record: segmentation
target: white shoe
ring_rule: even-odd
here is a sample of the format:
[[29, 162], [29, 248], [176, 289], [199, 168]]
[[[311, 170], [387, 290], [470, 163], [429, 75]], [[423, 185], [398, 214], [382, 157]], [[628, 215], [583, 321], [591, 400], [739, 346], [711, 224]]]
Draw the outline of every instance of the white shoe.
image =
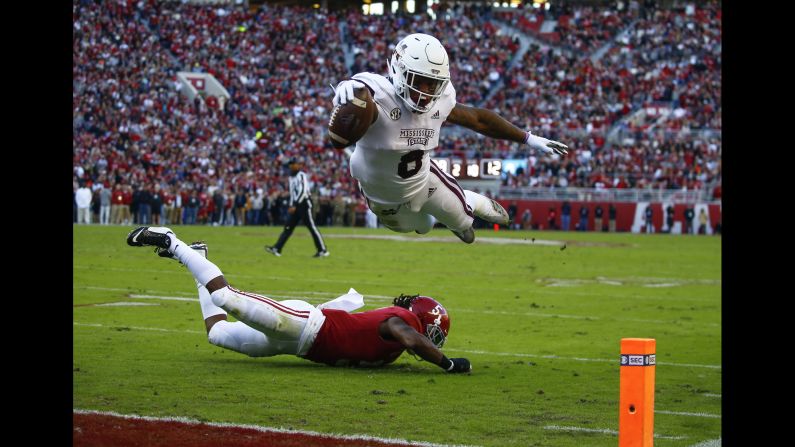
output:
[[507, 212], [499, 203], [492, 199], [489, 199], [491, 204], [490, 208], [483, 212], [477, 209], [473, 210], [476, 216], [490, 223], [507, 226], [512, 222]]
[[165, 227], [159, 227], [143, 226], [135, 229], [130, 232], [127, 237], [127, 243], [131, 246], [154, 246], [166, 249], [168, 249], [171, 242], [171, 237], [168, 235], [174, 235], [173, 231], [169, 228]]
[[475, 234], [473, 228], [469, 226], [469, 228], [462, 232], [454, 231], [456, 230], [451, 230], [455, 235], [465, 243], [470, 244], [474, 242], [475, 238]]

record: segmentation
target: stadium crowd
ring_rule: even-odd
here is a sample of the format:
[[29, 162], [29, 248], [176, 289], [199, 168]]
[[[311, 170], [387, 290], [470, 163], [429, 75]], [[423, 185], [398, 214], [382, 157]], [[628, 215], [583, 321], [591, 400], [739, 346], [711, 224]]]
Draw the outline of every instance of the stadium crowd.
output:
[[[363, 224], [366, 205], [348, 171], [346, 155], [325, 142], [325, 128], [331, 108], [330, 86], [358, 71], [384, 72], [391, 46], [406, 29], [438, 35], [450, 53], [452, 77], [460, 102], [479, 104], [501, 79], [505, 85], [482, 106], [492, 108], [516, 124], [567, 144], [573, 149], [565, 160], [538, 158], [516, 143], [486, 139], [470, 132], [443, 132], [437, 155], [464, 156], [530, 157], [527, 171], [505, 177], [505, 186], [697, 188], [720, 180], [720, 136], [701, 137], [700, 130], [720, 130], [720, 8], [713, 3], [638, 16], [631, 12], [601, 11], [588, 8], [565, 11], [573, 18], [592, 22], [596, 37], [579, 46], [570, 44], [580, 52], [571, 57], [551, 48], [531, 47], [511, 70], [507, 67], [519, 48], [519, 38], [501, 33], [497, 16], [487, 6], [442, 6], [435, 9], [436, 17], [403, 15], [364, 16], [357, 10], [330, 12], [312, 8], [263, 5], [251, 10], [241, 6], [198, 5], [154, 0], [76, 1], [73, 5], [73, 150], [75, 219], [117, 223], [279, 224], [285, 219], [287, 174], [283, 162], [296, 155], [305, 157], [322, 224]], [[207, 106], [202, 100], [187, 101], [175, 76], [180, 71], [208, 72], [217, 78], [232, 96], [223, 111]], [[652, 122], [619, 121], [638, 109], [658, 103], [669, 104], [674, 113]], [[600, 60], [590, 61], [591, 52], [624, 27], [631, 16], [634, 32], [621, 36]], [[628, 137], [609, 142], [608, 132], [614, 126]], [[346, 50], [353, 53], [353, 66], [345, 67]]]

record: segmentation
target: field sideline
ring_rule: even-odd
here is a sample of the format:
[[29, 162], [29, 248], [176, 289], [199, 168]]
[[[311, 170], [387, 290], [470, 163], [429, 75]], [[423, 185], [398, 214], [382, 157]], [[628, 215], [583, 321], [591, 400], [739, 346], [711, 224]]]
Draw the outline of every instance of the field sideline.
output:
[[444, 352], [450, 357], [468, 357], [474, 366], [472, 375], [447, 375], [439, 368], [405, 354], [386, 368], [333, 368], [288, 356], [254, 359], [210, 345], [206, 340], [194, 283], [188, 271], [176, 262], [158, 257], [148, 248], [129, 248], [124, 241], [132, 226], [74, 226], [73, 321], [73, 402], [76, 410], [171, 418], [445, 444], [572, 447], [617, 445], [619, 344], [621, 337], [647, 337], [657, 339], [655, 446], [720, 445], [721, 430], [721, 237], [477, 230], [476, 243], [466, 246], [448, 231], [439, 229], [426, 236], [356, 228], [321, 228], [332, 256], [316, 260], [307, 229], [298, 227], [279, 259], [265, 252], [262, 246], [275, 242], [281, 227], [172, 227], [182, 241], [205, 240], [211, 257], [233, 286], [279, 299], [303, 299], [316, 305], [345, 293], [351, 286], [365, 296], [365, 310], [385, 306], [399, 293], [423, 293], [441, 301], [451, 314], [451, 330]]

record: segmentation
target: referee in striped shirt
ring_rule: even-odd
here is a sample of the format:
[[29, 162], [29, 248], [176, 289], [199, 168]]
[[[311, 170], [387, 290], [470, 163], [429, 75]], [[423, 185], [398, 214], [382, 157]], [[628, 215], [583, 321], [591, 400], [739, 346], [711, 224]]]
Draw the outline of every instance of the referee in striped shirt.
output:
[[315, 224], [313, 217], [313, 207], [309, 192], [309, 186], [306, 174], [302, 172], [303, 162], [300, 158], [294, 157], [289, 160], [289, 167], [290, 171], [289, 184], [290, 198], [288, 211], [289, 215], [287, 222], [277, 242], [274, 246], [266, 246], [266, 250], [276, 256], [281, 256], [281, 252], [288, 239], [292, 234], [296, 225], [301, 219], [309, 230], [314, 241], [317, 251], [314, 257], [325, 257], [329, 255], [322, 237]]

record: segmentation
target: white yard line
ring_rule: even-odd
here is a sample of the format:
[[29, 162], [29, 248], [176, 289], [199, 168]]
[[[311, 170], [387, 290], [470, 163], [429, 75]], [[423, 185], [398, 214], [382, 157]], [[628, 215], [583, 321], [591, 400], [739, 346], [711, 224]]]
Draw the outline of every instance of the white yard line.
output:
[[[586, 362], [598, 362], [617, 363], [619, 359], [598, 359], [560, 356], [552, 354], [545, 355], [524, 353], [496, 352], [477, 350], [470, 350], [450, 348], [448, 347], [446, 351], [462, 352], [473, 354], [503, 356], [540, 358], [558, 360], [568, 360]], [[128, 327], [134, 329], [166, 332], [205, 333], [200, 331], [182, 330], [176, 330], [159, 328], [145, 327], [122, 326], [117, 324], [112, 326], [95, 323], [72, 322], [75, 326], [98, 327], [105, 327], [109, 328], [120, 327]], [[707, 368], [716, 369], [721, 369], [721, 365], [711, 365], [689, 364], [663, 362], [657, 361], [657, 365]]]
[[[82, 286], [74, 285], [73, 288], [93, 290], [114, 291], [131, 292], [135, 291], [153, 293], [173, 293], [188, 296], [195, 296], [196, 292], [165, 291], [149, 289], [114, 288], [93, 286]], [[332, 298], [334, 298], [345, 293], [341, 290], [339, 293], [331, 292], [305, 291], [294, 291], [272, 290], [273, 293], [291, 294], [296, 297], [303, 295], [315, 295]], [[381, 295], [367, 295], [365, 296], [377, 299], [393, 299], [393, 296]], [[254, 293], [262, 294], [262, 293], [254, 291]]]
[[147, 331], [168, 332], [177, 333], [182, 333], [205, 334], [205, 331], [183, 330], [166, 329], [162, 328], [144, 327], [133, 326], [117, 325], [107, 325], [95, 323], [89, 323], [73, 322], [74, 326], [88, 327], [103, 328], [108, 328], [113, 329], [120, 328], [140, 330]]
[[[523, 312], [501, 311], [479, 310], [456, 308], [450, 308], [451, 312], [455, 312], [519, 316], [589, 320], [599, 320], [603, 317], [583, 315], [559, 314], [554, 314], [538, 312]], [[298, 299], [308, 301], [321, 300], [321, 298], [309, 298], [305, 295], [319, 295], [325, 298], [334, 298], [339, 295], [327, 292], [323, 292], [287, 291], [282, 294], [278, 294], [254, 291], [254, 292], [271, 298], [290, 299]], [[187, 298], [162, 295], [136, 294], [129, 294], [128, 298], [147, 299], [157, 299], [179, 301], [197, 301], [197, 298]], [[611, 317], [609, 321], [621, 321], [658, 324], [674, 324], [680, 321], [673, 321]], [[365, 295], [365, 301], [371, 300], [380, 301], [391, 301], [394, 297], [383, 295]], [[96, 290], [119, 291], [130, 291], [129, 289], [113, 288], [107, 288], [88, 286], [83, 286], [83, 288]], [[720, 324], [714, 323], [703, 323], [692, 321], [685, 321], [685, 323], [693, 323], [701, 326], [716, 327], [720, 327]]]
[[689, 447], [721, 447], [722, 445], [722, 440], [723, 439], [719, 438], [718, 439], [708, 440], [701, 442], [697, 443]]
[[[537, 317], [548, 317], [568, 319], [593, 320], [599, 320], [603, 318], [597, 316], [562, 314], [555, 314], [536, 312], [523, 312], [499, 311], [463, 309], [455, 308], [454, 312], [476, 313], [483, 314], [512, 315], [519, 315]], [[607, 320], [614, 321], [621, 321], [660, 324], [665, 324], [669, 325], [681, 322], [679, 321], [672, 321], [658, 320], [611, 317]], [[690, 320], [684, 322], [689, 323], [693, 323], [701, 326], [720, 327], [720, 324], [714, 323], [703, 323]]]
[[655, 414], [660, 414], [672, 415], [683, 416], [700, 417], [709, 418], [716, 418], [720, 419], [722, 415], [716, 414], [703, 413], [691, 412], [677, 412], [671, 411], [655, 410]]
[[[450, 348], [444, 348], [448, 351], [464, 352], [465, 353], [502, 356], [526, 357], [550, 359], [569, 360], [587, 362], [599, 362], [614, 363], [618, 361], [615, 359], [602, 359], [571, 357], [567, 357], [550, 354], [543, 355], [537, 354], [502, 352], [494, 352], [478, 350], [470, 350]], [[655, 364], [659, 365], [689, 367], [697, 367], [715, 369], [722, 369], [721, 365], [697, 364], [662, 362], [658, 360]]]
[[[547, 430], [565, 431], [569, 431], [593, 433], [601, 433], [616, 436], [618, 435], [618, 431], [610, 429], [599, 429], [582, 427], [572, 426], [568, 426], [548, 425], [543, 428]], [[663, 435], [655, 433], [653, 438], [662, 439], [677, 440], [686, 439], [686, 436], [671, 436]]]
[[474, 447], [476, 446], [439, 444], [421, 441], [408, 441], [403, 439], [378, 437], [369, 435], [350, 435], [318, 432], [305, 430], [288, 429], [245, 424], [206, 422], [179, 416], [175, 417], [159, 417], [143, 416], [132, 414], [120, 414], [115, 412], [99, 411], [80, 409], [73, 409], [74, 414], [109, 416], [133, 420], [139, 420], [155, 422], [170, 422], [179, 423], [187, 425], [203, 425], [222, 428], [234, 428], [254, 430], [265, 433], [276, 433], [306, 435], [339, 440], [354, 440], [373, 441], [400, 446], [433, 447]]
[[[418, 237], [395, 235], [358, 235], [336, 234], [329, 234], [328, 238], [341, 239], [383, 240], [406, 242], [439, 242], [460, 243], [458, 238], [451, 236], [447, 237], [431, 236], [424, 236]], [[489, 244], [506, 245], [527, 245], [550, 246], [563, 246], [567, 242], [555, 240], [546, 240], [531, 238], [516, 239], [512, 238], [500, 238], [484, 236], [480, 236], [476, 238], [476, 242]], [[572, 242], [573, 245], [578, 242]]]

